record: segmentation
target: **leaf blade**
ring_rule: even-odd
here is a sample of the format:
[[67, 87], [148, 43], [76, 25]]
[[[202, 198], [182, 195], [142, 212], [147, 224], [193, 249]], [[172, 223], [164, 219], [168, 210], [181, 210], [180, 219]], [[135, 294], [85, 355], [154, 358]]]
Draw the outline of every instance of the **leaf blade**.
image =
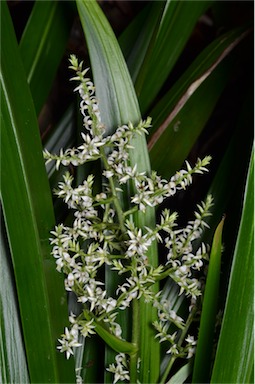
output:
[[[247, 29], [242, 28], [231, 31], [220, 37], [213, 42], [201, 53], [178, 81], [174, 85], [172, 88], [153, 109], [150, 113], [154, 123], [154, 127], [149, 138], [148, 145], [152, 166], [166, 177], [176, 172], [185, 160], [210, 116], [218, 99], [222, 92], [235, 65], [235, 61], [233, 62], [231, 54], [234, 48], [245, 38], [248, 33]], [[163, 151], [166, 141], [171, 145], [171, 152]], [[170, 165], [166, 171], [165, 167], [166, 163]]]
[[197, 346], [196, 351], [192, 381], [193, 383], [208, 382], [210, 369], [212, 349], [213, 347], [213, 339], [216, 315], [218, 306], [219, 285], [220, 279], [221, 256], [222, 236], [223, 225], [225, 218], [223, 218], [216, 229], [213, 240], [210, 257], [208, 272], [203, 300], [202, 309]]
[[226, 303], [221, 331], [211, 380], [216, 383], [237, 382], [251, 382], [254, 362], [253, 313], [253, 294], [254, 280], [252, 267], [254, 251], [254, 191], [253, 187], [254, 173], [254, 156], [252, 151], [251, 159], [248, 174], [241, 221], [238, 234], [232, 266]]
[[136, 81], [136, 88], [142, 113], [146, 112], [159, 91], [178, 58], [185, 44], [190, 36], [196, 22], [199, 17], [207, 8], [210, 4], [210, 2], [203, 1], [195, 2], [177, 2], [167, 1], [165, 7], [161, 21], [158, 29], [156, 38], [152, 49], [148, 51], [149, 58], [144, 59], [149, 64], [142, 68]]
[[0, 253], [0, 304], [0, 373], [0, 379], [2, 383], [13, 382], [18, 382], [29, 383], [29, 378], [26, 360], [26, 355], [23, 343], [18, 310], [16, 303], [15, 287], [13, 283], [13, 278], [9, 262], [11, 258], [2, 222], [1, 230]]
[[60, 62], [64, 52], [71, 27], [73, 16], [72, 7], [66, 2], [46, 2], [36, 1], [20, 41], [19, 48], [20, 54], [23, 62], [31, 92], [33, 96], [34, 105], [38, 115], [49, 93]]
[[66, 363], [64, 357], [57, 353], [55, 346], [56, 339], [63, 330], [63, 321], [67, 313], [66, 301], [61, 278], [56, 274], [54, 261], [50, 256], [50, 252], [48, 240], [50, 230], [54, 223], [54, 217], [50, 192], [42, 156], [42, 150], [37, 122], [22, 63], [20, 58], [12, 24], [6, 3], [2, 2], [2, 10], [3, 20], [2, 27], [6, 37], [2, 42], [1, 81], [1, 120], [2, 146], [1, 157], [3, 169], [2, 176], [1, 197], [14, 270], [27, 357], [30, 379], [34, 382], [61, 382], [73, 379], [72, 362]]

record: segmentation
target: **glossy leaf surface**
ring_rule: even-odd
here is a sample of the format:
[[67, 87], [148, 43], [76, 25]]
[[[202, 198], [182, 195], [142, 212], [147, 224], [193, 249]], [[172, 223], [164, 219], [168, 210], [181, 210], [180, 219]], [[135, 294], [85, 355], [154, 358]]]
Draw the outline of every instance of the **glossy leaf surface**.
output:
[[146, 66], [145, 60], [153, 46], [165, 7], [165, 1], [155, 1], [149, 2], [146, 6], [134, 19], [122, 34], [118, 40], [129, 69], [130, 75], [134, 84], [135, 84], [138, 75], [142, 68]]
[[27, 79], [30, 86], [34, 104], [37, 113], [38, 115], [49, 93], [60, 62], [64, 53], [71, 26], [73, 20], [74, 10], [71, 2], [45, 1], [36, 1], [33, 8], [20, 42], [19, 47], [20, 53], [27, 75]]
[[136, 88], [142, 113], [146, 112], [172, 69], [184, 47], [198, 19], [201, 15], [210, 5], [210, 1], [188, 2], [183, 2], [167, 1], [165, 5], [164, 11], [156, 32], [156, 36], [154, 37], [145, 59], [146, 65], [142, 68], [136, 81]]
[[237, 382], [250, 383], [253, 379], [254, 353], [254, 298], [253, 294], [254, 290], [254, 276], [253, 271], [254, 251], [254, 155], [252, 152], [244, 199], [242, 216], [236, 245], [230, 278], [228, 292], [221, 331], [211, 380], [214, 383], [222, 383]]
[[2, 147], [1, 154], [2, 174], [1, 197], [12, 259], [20, 312], [30, 379], [33, 382], [65, 382], [73, 379], [72, 362], [66, 362], [64, 357], [56, 351], [56, 340], [63, 331], [64, 321], [67, 315], [67, 310], [62, 278], [56, 273], [54, 262], [51, 257], [48, 240], [50, 231], [54, 224], [54, 218], [50, 191], [42, 155], [42, 150], [36, 118], [31, 97], [19, 53], [18, 48], [6, 3], [2, 3], [2, 31], [6, 38], [2, 39], [1, 84], [1, 123]]
[[22, 334], [20, 323], [18, 307], [16, 301], [16, 293], [14, 288], [12, 272], [10, 266], [11, 257], [8, 246], [7, 240], [5, 236], [3, 222], [1, 226], [0, 251], [0, 321], [0, 383], [12, 383], [17, 382], [28, 383], [29, 379], [26, 361], [26, 355], [23, 343]]
[[208, 382], [209, 378], [210, 369], [213, 344], [214, 331], [217, 311], [218, 307], [218, 302], [220, 279], [221, 263], [222, 241], [222, 234], [224, 219], [222, 219], [217, 228], [214, 235], [210, 256], [208, 272], [206, 279], [206, 283], [202, 306], [202, 311], [199, 330], [198, 339], [195, 358], [192, 381], [194, 383]]

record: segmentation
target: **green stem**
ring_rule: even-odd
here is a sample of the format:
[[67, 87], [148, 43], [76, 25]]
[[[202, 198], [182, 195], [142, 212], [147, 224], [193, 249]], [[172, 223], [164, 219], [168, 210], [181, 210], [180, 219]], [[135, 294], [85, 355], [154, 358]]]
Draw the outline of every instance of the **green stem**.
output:
[[120, 204], [117, 194], [114, 182], [112, 178], [110, 176], [109, 181], [110, 185], [113, 195], [113, 200], [117, 214], [120, 226], [120, 228], [123, 234], [127, 233], [126, 232], [126, 228], [124, 222], [124, 218], [123, 211]]
[[[139, 319], [139, 303], [137, 299], [134, 299], [132, 303], [132, 344], [138, 346], [139, 344], [140, 329], [139, 328], [140, 324]], [[138, 350], [137, 352], [130, 355], [130, 383], [137, 383], [137, 372], [138, 354]]]
[[135, 206], [129, 210], [124, 212], [124, 217], [128, 216], [138, 211], [138, 206]]
[[[197, 310], [197, 308], [195, 305], [192, 309], [192, 310], [189, 315], [184, 329], [182, 330], [181, 335], [177, 344], [180, 348], [185, 338], [189, 328], [193, 320], [195, 314]], [[173, 355], [170, 359], [167, 366], [163, 376], [160, 382], [160, 384], [164, 384], [166, 381], [170, 371], [175, 361], [178, 357], [178, 355]]]
[[[130, 383], [137, 383], [138, 349], [140, 333], [139, 325], [140, 327], [139, 317], [140, 319], [139, 303], [137, 299], [132, 300], [132, 344], [138, 348], [135, 352], [130, 353]], [[113, 177], [109, 177], [109, 182], [112, 193], [113, 199], [113, 203], [115, 207], [121, 231], [124, 235], [126, 234], [125, 219], [126, 216], [133, 213], [137, 211], [137, 206], [124, 213], [121, 206], [120, 202], [118, 198], [116, 189]], [[106, 170], [110, 169], [109, 168], [106, 156], [103, 150], [101, 150], [102, 159]], [[135, 261], [132, 262], [135, 263]]]
[[[111, 177], [109, 177], [109, 182], [112, 193], [113, 198], [113, 202], [115, 206], [116, 212], [118, 217], [120, 228], [123, 234], [127, 233], [126, 232], [126, 228], [124, 222], [124, 214], [120, 203], [118, 198], [116, 189], [113, 178]], [[109, 170], [109, 168], [106, 155], [105, 154], [103, 149], [100, 150], [103, 162], [106, 170]]]

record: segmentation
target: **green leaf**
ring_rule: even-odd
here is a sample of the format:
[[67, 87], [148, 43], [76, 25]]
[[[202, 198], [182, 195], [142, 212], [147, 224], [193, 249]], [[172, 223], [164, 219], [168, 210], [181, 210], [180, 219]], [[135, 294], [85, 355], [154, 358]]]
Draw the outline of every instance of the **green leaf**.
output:
[[[235, 57], [232, 58], [230, 54], [233, 50], [242, 40], [247, 35], [247, 31], [243, 29], [239, 29], [227, 33], [214, 41], [202, 52], [172, 88], [162, 99], [150, 113], [153, 122], [154, 128], [151, 133], [148, 144], [152, 166], [161, 174], [166, 177], [175, 173], [182, 164], [192, 148], [210, 116], [229, 78], [238, 62]], [[165, 147], [167, 141], [171, 147], [171, 151], [166, 151]]]
[[20, 42], [19, 47], [20, 53], [27, 76], [33, 98], [34, 105], [38, 115], [49, 93], [61, 59], [64, 53], [73, 20], [74, 12], [71, 2], [45, 1], [36, 1], [33, 8]]
[[192, 361], [189, 361], [189, 362], [181, 367], [171, 378], [167, 383], [168, 384], [183, 384], [187, 379], [191, 373], [192, 371]]
[[0, 323], [0, 383], [15, 383], [20, 382], [25, 383], [29, 383], [29, 378], [26, 360], [26, 355], [23, 343], [18, 308], [16, 304], [17, 297], [16, 299], [15, 287], [11, 270], [10, 263], [11, 257], [6, 237], [4, 231], [4, 226], [2, 222], [1, 230], [0, 253]]
[[219, 224], [215, 232], [212, 245], [209, 265], [202, 305], [202, 311], [199, 329], [198, 339], [195, 358], [192, 382], [195, 383], [204, 383], [208, 382], [210, 370], [212, 350], [213, 348], [213, 342], [215, 323], [218, 305], [219, 287], [220, 278], [221, 260], [222, 234], [224, 219], [224, 217]]
[[[120, 124], [127, 123], [129, 120], [136, 124], [140, 119], [140, 112], [135, 92], [129, 76], [128, 71], [116, 38], [109, 24], [99, 6], [92, 0], [88, 5], [87, 1], [77, 1], [77, 6], [85, 36], [87, 41], [97, 95], [99, 102], [100, 112], [107, 130], [112, 131]], [[126, 108], [122, 108], [125, 103]]]
[[[101, 113], [102, 120], [106, 126], [108, 131], [113, 131], [118, 125], [132, 121], [135, 125], [140, 119], [140, 114], [136, 95], [127, 68], [117, 41], [105, 17], [96, 2], [77, 1], [77, 5], [88, 46], [96, 88], [96, 92]], [[155, 309], [141, 301], [140, 306], [140, 327], [141, 332], [140, 336], [141, 346], [139, 353], [141, 357], [140, 381], [145, 382], [156, 382], [159, 374], [159, 346], [154, 337], [154, 333], [151, 326], [157, 314]], [[130, 154], [132, 165], [137, 164], [138, 170], [150, 172], [150, 165], [145, 136], [138, 136], [131, 145], [140, 150], [133, 150]], [[150, 227], [154, 225], [155, 219], [155, 215], [154, 210], [148, 210], [145, 215], [139, 215], [134, 218], [136, 225], [142, 227], [146, 226]], [[148, 256], [149, 262], [156, 266], [157, 263], [157, 252], [155, 244], [151, 248]]]
[[165, 1], [151, 1], [144, 8], [127, 27], [118, 40], [127, 64], [133, 83], [135, 83], [140, 70], [143, 65], [147, 65], [144, 62], [149, 51], [153, 46], [165, 6]]
[[2, 41], [1, 82], [1, 136], [2, 140], [1, 157], [2, 170], [1, 197], [14, 272], [28, 367], [31, 382], [64, 382], [73, 380], [74, 372], [73, 362], [65, 360], [64, 356], [56, 351], [56, 340], [62, 332], [67, 316], [67, 307], [62, 278], [56, 273], [54, 259], [50, 256], [49, 233], [54, 224], [54, 217], [50, 191], [42, 155], [42, 149], [36, 117], [25, 74], [20, 57], [11, 20], [6, 3], [2, 1], [2, 31], [5, 37]]
[[252, 153], [244, 198], [242, 215], [232, 266], [226, 303], [220, 336], [218, 344], [211, 382], [216, 383], [248, 383], [253, 382], [254, 348], [254, 276], [253, 271], [254, 251], [254, 154], [252, 150]]
[[167, 1], [164, 9], [163, 16], [159, 24], [156, 37], [152, 36], [152, 46], [149, 47], [146, 58], [143, 61], [147, 64], [142, 67], [137, 78], [135, 88], [136, 88], [142, 115], [146, 112], [158, 93], [177, 60], [185, 45], [189, 38], [197, 20], [210, 4], [210, 1], [188, 2], [181, 2]]

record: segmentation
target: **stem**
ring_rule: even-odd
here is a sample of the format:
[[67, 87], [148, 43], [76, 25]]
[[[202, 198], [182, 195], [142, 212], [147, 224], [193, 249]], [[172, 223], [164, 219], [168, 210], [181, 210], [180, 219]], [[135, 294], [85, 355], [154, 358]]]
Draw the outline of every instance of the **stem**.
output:
[[[139, 303], [137, 299], [134, 299], [132, 303], [132, 311], [133, 309], [132, 316], [132, 344], [138, 346], [139, 344], [140, 329], [139, 328], [140, 325], [139, 320]], [[130, 383], [137, 383], [137, 368], [138, 356], [138, 352], [134, 353], [134, 354], [130, 355]]]
[[[185, 328], [182, 330], [181, 335], [177, 344], [180, 348], [185, 338], [190, 325], [191, 325], [192, 321], [197, 309], [196, 306], [194, 306], [188, 317]], [[170, 371], [175, 361], [178, 357], [178, 355], [173, 355], [170, 359], [167, 366], [163, 376], [160, 382], [160, 384], [164, 384], [166, 381]]]
[[[140, 316], [139, 303], [137, 299], [133, 299], [132, 304], [132, 344], [137, 347], [137, 351], [130, 354], [130, 383], [137, 383], [138, 376], [137, 373], [138, 358], [140, 331]], [[125, 236], [126, 232], [125, 221], [125, 217], [137, 211], [139, 207], [134, 207], [125, 213], [123, 211], [120, 202], [118, 198], [116, 189], [113, 177], [109, 177], [109, 182], [112, 193], [113, 199], [113, 203], [115, 207], [121, 231]], [[103, 150], [101, 150], [102, 159], [106, 170], [108, 170], [109, 166], [107, 160], [107, 158]], [[133, 259], [133, 264], [136, 264]]]
[[124, 213], [124, 217], [128, 216], [138, 211], [138, 206], [135, 206], [129, 210], [125, 212]]
[[119, 202], [119, 200], [117, 196], [116, 189], [112, 177], [110, 177], [109, 180], [110, 185], [113, 195], [113, 200], [117, 214], [121, 230], [124, 235], [126, 233], [126, 229], [124, 224], [123, 211]]
[[[120, 203], [118, 198], [117, 193], [115, 186], [114, 181], [112, 177], [109, 177], [109, 182], [112, 193], [113, 198], [113, 202], [115, 206], [116, 211], [118, 218], [120, 226], [120, 228], [123, 234], [127, 233], [126, 232], [126, 230], [124, 222], [124, 214]], [[106, 156], [102, 148], [101, 150], [100, 150], [103, 162], [106, 170], [109, 170], [109, 167]]]

